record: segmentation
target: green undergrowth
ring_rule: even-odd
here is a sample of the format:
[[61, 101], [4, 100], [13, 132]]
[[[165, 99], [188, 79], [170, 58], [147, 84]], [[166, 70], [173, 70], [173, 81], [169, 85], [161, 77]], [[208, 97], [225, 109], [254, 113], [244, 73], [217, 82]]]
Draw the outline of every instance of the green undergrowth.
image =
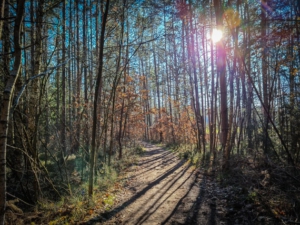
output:
[[55, 201], [45, 197], [40, 199], [34, 210], [36, 216], [28, 217], [22, 219], [24, 224], [49, 224], [53, 225], [68, 224], [75, 224], [87, 220], [93, 217], [97, 211], [97, 213], [109, 210], [113, 207], [117, 199], [116, 193], [122, 189], [124, 181], [126, 183], [126, 173], [128, 168], [136, 163], [139, 155], [144, 152], [144, 148], [139, 145], [130, 149], [124, 149], [123, 159], [119, 160], [116, 158], [112, 158], [110, 167], [107, 163], [100, 163], [95, 173], [95, 179], [93, 193], [94, 193], [92, 198], [88, 198], [88, 180], [82, 181], [80, 176], [80, 172], [74, 171], [69, 179], [76, 180], [71, 184], [72, 194], [63, 196], [59, 200]]
[[206, 168], [209, 164], [210, 159], [210, 155], [209, 153], [205, 153], [205, 154], [201, 151], [197, 150], [196, 145], [192, 144], [167, 144], [166, 147], [169, 150], [175, 153], [181, 159], [187, 160], [193, 165], [199, 167]]
[[141, 146], [137, 146], [135, 149], [135, 153], [140, 155], [144, 153], [145, 151], [145, 149]]

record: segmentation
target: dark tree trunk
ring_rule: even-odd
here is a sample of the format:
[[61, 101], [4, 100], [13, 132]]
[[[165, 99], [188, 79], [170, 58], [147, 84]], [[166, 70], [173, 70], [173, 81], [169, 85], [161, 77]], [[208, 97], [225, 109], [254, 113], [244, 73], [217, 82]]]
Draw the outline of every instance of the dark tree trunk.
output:
[[92, 147], [90, 157], [89, 181], [89, 184], [88, 193], [90, 197], [93, 195], [94, 167], [95, 160], [96, 144], [96, 134], [98, 109], [98, 103], [101, 102], [102, 79], [103, 75], [103, 56], [105, 37], [104, 38], [105, 33], [106, 23], [108, 15], [109, 7], [109, 0], [107, 0], [106, 3], [105, 7], [105, 11], [102, 18], [102, 22], [100, 39], [99, 60], [99, 65], [96, 84], [95, 89], [95, 94], [94, 103], [93, 116], [92, 137]]
[[[20, 74], [22, 51], [20, 41], [21, 43], [21, 34], [24, 11], [25, 0], [19, 0], [17, 6], [17, 13], [15, 21], [14, 30], [14, 61], [13, 68], [7, 81], [5, 87], [3, 94], [3, 98], [1, 104], [0, 127], [0, 188], [0, 224], [4, 225], [5, 220], [6, 198], [6, 160], [7, 140], [8, 128], [10, 111], [12, 100], [14, 90], [16, 82]], [[3, 18], [3, 12], [1, 7], [1, 15]], [[2, 21], [1, 23], [0, 28], [2, 32]], [[4, 2], [0, 7], [4, 6]]]

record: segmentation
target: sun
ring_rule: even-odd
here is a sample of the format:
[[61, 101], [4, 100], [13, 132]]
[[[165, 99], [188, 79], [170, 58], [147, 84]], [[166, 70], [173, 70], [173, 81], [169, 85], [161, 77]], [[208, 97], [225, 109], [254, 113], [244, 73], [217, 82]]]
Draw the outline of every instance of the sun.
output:
[[215, 43], [219, 42], [222, 38], [223, 37], [223, 33], [222, 31], [217, 29], [213, 29], [211, 36], [212, 41]]

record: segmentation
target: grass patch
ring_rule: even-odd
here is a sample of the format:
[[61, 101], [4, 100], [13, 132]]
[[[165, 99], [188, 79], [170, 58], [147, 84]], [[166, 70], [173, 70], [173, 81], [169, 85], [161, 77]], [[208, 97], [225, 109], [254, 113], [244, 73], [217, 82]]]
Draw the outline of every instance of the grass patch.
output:
[[144, 153], [145, 151], [145, 149], [141, 146], [137, 146], [135, 149], [135, 153], [139, 155]]
[[105, 198], [103, 200], [104, 206], [107, 211], [111, 209], [114, 204], [115, 200], [115, 196], [112, 194], [107, 194]]
[[196, 148], [196, 145], [192, 144], [167, 144], [166, 147], [169, 150], [177, 154], [177, 156], [181, 159], [187, 160], [190, 161], [191, 164], [197, 167], [206, 167], [209, 165], [210, 159], [210, 153], [208, 152], [204, 154], [203, 152], [199, 152]]
[[83, 182], [80, 178], [80, 171], [72, 173], [70, 176], [71, 180], [75, 175], [78, 182], [72, 184], [72, 196], [63, 196], [57, 201], [51, 201], [47, 198], [41, 199], [36, 207], [35, 212], [44, 212], [37, 217], [28, 217], [24, 223], [29, 224], [50, 224], [54, 225], [67, 224], [75, 224], [79, 222], [86, 221], [94, 216], [96, 210], [98, 215], [98, 213], [107, 211], [113, 208], [117, 199], [117, 192], [121, 190], [124, 182], [126, 182], [126, 170], [137, 161], [138, 155], [142, 154], [145, 150], [142, 146], [136, 146], [130, 149], [124, 149], [123, 153], [123, 157], [120, 161], [116, 157], [112, 157], [111, 165], [109, 166], [105, 163], [99, 163], [97, 170], [95, 174], [94, 193], [92, 198], [88, 198], [88, 181]]

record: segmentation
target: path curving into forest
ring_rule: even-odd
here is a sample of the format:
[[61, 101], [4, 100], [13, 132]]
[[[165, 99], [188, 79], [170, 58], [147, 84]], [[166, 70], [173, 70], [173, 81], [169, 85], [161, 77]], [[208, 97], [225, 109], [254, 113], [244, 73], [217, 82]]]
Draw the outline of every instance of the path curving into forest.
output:
[[108, 212], [102, 214], [87, 223], [90, 224], [131, 224], [133, 225], [146, 224], [152, 225], [157, 224], [220, 224], [216, 216], [216, 204], [209, 193], [208, 186], [209, 178], [186, 162], [180, 159], [173, 153], [160, 147], [149, 144], [145, 144], [145, 152], [140, 158], [139, 162], [134, 166], [132, 166], [128, 175], [128, 184], [125, 188], [126, 192], [126, 197], [115, 208]]

